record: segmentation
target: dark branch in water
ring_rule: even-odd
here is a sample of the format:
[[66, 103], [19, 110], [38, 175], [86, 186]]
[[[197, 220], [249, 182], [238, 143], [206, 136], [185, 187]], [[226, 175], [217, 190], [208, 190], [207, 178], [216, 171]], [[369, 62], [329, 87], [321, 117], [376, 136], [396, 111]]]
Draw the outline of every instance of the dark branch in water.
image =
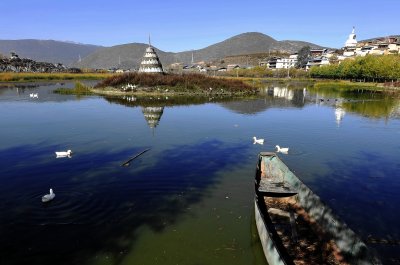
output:
[[127, 161], [120, 165], [122, 166], [126, 166], [126, 167], [130, 165], [130, 162], [146, 152], [150, 150], [150, 148], [149, 148], [147, 149], [146, 149], [143, 151], [137, 154], [131, 158], [127, 160]]

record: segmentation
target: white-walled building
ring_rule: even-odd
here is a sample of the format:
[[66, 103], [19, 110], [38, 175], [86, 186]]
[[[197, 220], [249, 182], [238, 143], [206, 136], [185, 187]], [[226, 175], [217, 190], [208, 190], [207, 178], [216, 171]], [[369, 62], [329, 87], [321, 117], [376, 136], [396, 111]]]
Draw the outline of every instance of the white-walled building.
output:
[[338, 57], [339, 60], [343, 60], [349, 58], [357, 56], [376, 55], [381, 55], [400, 54], [400, 40], [398, 37], [394, 36], [385, 37], [368, 40], [367, 41], [357, 42], [356, 37], [354, 26], [352, 31], [345, 43], [343, 50], [343, 55]]
[[[297, 62], [297, 54], [292, 54], [288, 57], [290, 58], [274, 57], [272, 58], [268, 60], [268, 61], [266, 64], [267, 67], [271, 69], [285, 69], [295, 67], [295, 66]], [[261, 62], [260, 65], [262, 65]]]
[[313, 58], [309, 60], [308, 61], [306, 65], [306, 70], [308, 70], [312, 67], [315, 66], [328, 65], [330, 64], [329, 58], [325, 56], [321, 56], [319, 57]]

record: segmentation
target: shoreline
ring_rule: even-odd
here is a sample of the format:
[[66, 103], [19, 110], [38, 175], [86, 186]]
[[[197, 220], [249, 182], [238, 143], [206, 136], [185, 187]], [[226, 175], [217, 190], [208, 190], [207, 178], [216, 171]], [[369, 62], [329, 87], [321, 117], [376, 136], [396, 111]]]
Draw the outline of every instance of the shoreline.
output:
[[65, 81], [84, 80], [102, 80], [113, 75], [109, 73], [36, 73], [24, 72], [20, 73], [8, 72], [0, 72], [0, 84], [5, 83], [23, 83], [28, 82], [26, 83], [37, 82], [48, 82], [52, 81], [57, 82]]
[[[384, 85], [386, 83], [361, 82], [345, 80], [339, 80], [312, 78], [270, 78], [248, 77], [217, 76], [218, 79], [239, 80], [251, 85], [262, 85], [262, 83], [278, 82], [281, 83], [311, 83], [315, 88], [328, 89], [334, 86], [338, 86], [341, 88], [373, 90], [391, 94], [400, 92], [400, 87]], [[98, 80], [103, 80], [116, 74], [106, 73], [11, 73], [7, 72], [5, 73], [0, 73], [0, 88], [16, 84], [41, 83], [50, 83]], [[173, 96], [180, 95], [241, 95], [252, 94], [245, 92], [231, 92], [225, 91], [221, 92], [183, 91], [160, 92], [154, 91], [145, 91], [127, 92], [119, 91], [118, 89], [109, 87], [107, 90], [91, 88], [89, 92], [102, 95], [137, 95], [144, 96], [169, 95]], [[143, 87], [144, 90], [153, 90], [159, 88], [156, 86], [154, 87]], [[174, 87], [163, 87], [163, 89], [169, 89], [174, 90]]]

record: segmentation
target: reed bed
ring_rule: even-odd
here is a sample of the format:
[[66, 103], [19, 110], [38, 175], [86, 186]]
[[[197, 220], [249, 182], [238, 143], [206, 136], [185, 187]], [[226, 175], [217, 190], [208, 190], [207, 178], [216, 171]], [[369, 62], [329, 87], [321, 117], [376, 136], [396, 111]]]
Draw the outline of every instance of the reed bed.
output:
[[153, 91], [155, 89], [165, 88], [165, 89], [169, 88], [176, 92], [213, 92], [222, 90], [229, 93], [255, 93], [256, 89], [254, 87], [239, 80], [211, 77], [200, 74], [184, 74], [180, 75], [170, 74], [156, 74], [138, 73], [129, 73], [117, 75], [114, 75], [102, 81], [95, 86], [95, 88], [104, 88], [108, 87], [119, 88], [127, 84], [131, 84], [137, 86], [139, 90]]

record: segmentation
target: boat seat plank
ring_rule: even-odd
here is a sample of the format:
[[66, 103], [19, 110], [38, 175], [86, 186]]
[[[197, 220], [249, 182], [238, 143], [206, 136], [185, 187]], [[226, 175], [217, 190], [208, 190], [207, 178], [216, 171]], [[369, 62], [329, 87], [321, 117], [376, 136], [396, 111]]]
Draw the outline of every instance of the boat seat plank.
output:
[[258, 192], [265, 196], [276, 197], [287, 197], [292, 196], [297, 194], [297, 191], [291, 187], [288, 183], [284, 182], [274, 182], [264, 178], [261, 178], [258, 189]]

